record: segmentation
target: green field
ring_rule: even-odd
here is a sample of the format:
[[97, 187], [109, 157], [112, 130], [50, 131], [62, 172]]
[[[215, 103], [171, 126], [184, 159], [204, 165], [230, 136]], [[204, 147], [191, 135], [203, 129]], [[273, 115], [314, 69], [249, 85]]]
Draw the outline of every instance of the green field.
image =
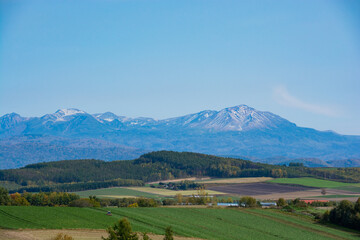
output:
[[308, 197], [311, 198], [347, 198], [360, 197], [360, 195], [344, 195], [340, 194], [338, 195], [326, 195], [318, 196]]
[[77, 194], [81, 197], [88, 198], [91, 194], [92, 196], [94, 195], [100, 198], [112, 198], [133, 197], [138, 197], [155, 198], [159, 198], [159, 196], [155, 194], [144, 192], [139, 191], [127, 188], [118, 187], [114, 187], [112, 188], [107, 188], [92, 190], [83, 191], [75, 192]]
[[[122, 217], [127, 217], [132, 224], [134, 231], [145, 231], [159, 234], [163, 234], [165, 228], [170, 225], [172, 226], [176, 235], [209, 239], [257, 239], [261, 240], [276, 239], [358, 239], [360, 233], [341, 230], [314, 223], [312, 220], [300, 217], [293, 216], [279, 211], [258, 209], [221, 209], [199, 208], [102, 208], [98, 209], [92, 208], [43, 207], [8, 207], [2, 206], [0, 209], [0, 228], [5, 228], [16, 229], [20, 228], [39, 229], [72, 229], [77, 228], [104, 229]], [[106, 211], [111, 209], [113, 216], [105, 216]]]
[[199, 183], [210, 184], [232, 184], [251, 183], [264, 182], [272, 179], [274, 178], [268, 177], [244, 177], [242, 178], [212, 178], [204, 180], [196, 180], [195, 182]]
[[360, 193], [360, 188], [359, 184], [354, 184], [356, 185], [346, 186], [341, 187], [337, 187], [334, 189], [344, 190], [356, 193]]
[[292, 184], [321, 188], [335, 188], [351, 186], [355, 185], [357, 184], [350, 183], [336, 182], [334, 181], [324, 180], [313, 178], [278, 178], [268, 181], [269, 182], [273, 183], [288, 184]]

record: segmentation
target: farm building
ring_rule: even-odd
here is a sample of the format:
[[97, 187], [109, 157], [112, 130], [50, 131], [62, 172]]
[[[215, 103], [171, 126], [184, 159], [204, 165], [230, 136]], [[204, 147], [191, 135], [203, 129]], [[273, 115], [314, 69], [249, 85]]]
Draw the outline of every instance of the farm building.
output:
[[237, 203], [217, 203], [218, 206], [230, 206], [237, 207], [240, 205]]
[[277, 206], [277, 203], [275, 202], [260, 202], [260, 205], [263, 207], [268, 207]]

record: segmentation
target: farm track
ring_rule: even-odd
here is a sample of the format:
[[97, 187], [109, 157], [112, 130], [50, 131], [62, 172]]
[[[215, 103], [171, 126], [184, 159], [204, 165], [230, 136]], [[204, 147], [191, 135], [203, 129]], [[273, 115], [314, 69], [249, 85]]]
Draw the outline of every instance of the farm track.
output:
[[286, 221], [275, 216], [270, 217], [270, 216], [256, 212], [246, 209], [239, 209], [239, 211], [243, 211], [249, 214], [251, 214], [255, 216], [259, 216], [260, 217], [269, 219], [280, 223], [286, 225], [301, 229], [311, 232], [316, 233], [329, 238], [339, 240], [348, 240], [348, 238], [344, 238], [337, 235], [336, 235], [323, 231], [309, 227], [303, 225], [288, 221]]

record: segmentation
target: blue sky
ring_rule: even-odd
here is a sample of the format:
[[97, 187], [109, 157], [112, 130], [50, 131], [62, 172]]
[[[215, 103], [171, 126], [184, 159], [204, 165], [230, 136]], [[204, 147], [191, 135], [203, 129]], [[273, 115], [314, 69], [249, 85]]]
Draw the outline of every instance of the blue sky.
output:
[[55, 111], [60, 108], [78, 108], [91, 113], [110, 111], [132, 117], [145, 116], [159, 119], [178, 116], [207, 109], [218, 110], [243, 103], [260, 110], [271, 111], [301, 126], [325, 130], [330, 129], [343, 134], [360, 134], [360, 1], [355, 0], [339, 1], [324, 0], [310, 1], [304, 0], [242, 1], [182, 0], [76, 1], [0, 1], [0, 115], [15, 111], [24, 116], [38, 116]]

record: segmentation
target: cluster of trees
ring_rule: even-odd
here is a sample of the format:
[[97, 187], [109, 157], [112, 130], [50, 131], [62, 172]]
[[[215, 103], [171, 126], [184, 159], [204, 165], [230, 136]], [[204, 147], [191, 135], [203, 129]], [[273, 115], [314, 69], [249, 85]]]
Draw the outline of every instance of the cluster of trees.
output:
[[335, 201], [329, 201], [325, 202], [319, 201], [312, 201], [311, 203], [307, 203], [299, 198], [298, 198], [291, 200], [286, 200], [283, 198], [279, 198], [277, 201], [277, 206], [282, 207], [286, 210], [290, 212], [294, 212], [297, 209], [306, 209], [310, 207], [333, 207], [337, 205], [337, 202]]
[[[108, 234], [107, 238], [102, 237], [103, 240], [139, 240], [139, 237], [137, 233], [132, 231], [132, 228], [130, 222], [126, 219], [128, 218], [124, 218], [115, 223], [111, 228], [110, 226], [107, 230]], [[174, 239], [173, 235], [173, 231], [170, 225], [165, 230], [165, 234], [163, 240], [172, 240]], [[146, 232], [142, 233], [142, 239], [145, 240], [151, 240], [149, 236], [148, 236]]]
[[[97, 160], [72, 160], [33, 164], [20, 169], [0, 170], [0, 181], [7, 181], [21, 185], [23, 188], [13, 190], [40, 191], [69, 191], [93, 189], [101, 187], [120, 186], [127, 186], [131, 185], [138, 186], [148, 181], [170, 180], [176, 178], [180, 178], [197, 176], [228, 177], [316, 177], [347, 182], [360, 182], [360, 168], [339, 168], [335, 169], [319, 168], [309, 168], [298, 165], [288, 167], [257, 163], [245, 160], [219, 157], [208, 155], [195, 153], [183, 152], [160, 151], [145, 154], [135, 160], [106, 162]], [[48, 185], [48, 189], [43, 187]]]
[[128, 198], [108, 199], [98, 199], [99, 202], [101, 206], [108, 207], [108, 206], [125, 207], [156, 207], [162, 204], [161, 202], [150, 198], [146, 198], [140, 197], [142, 198]]
[[195, 189], [204, 188], [204, 185], [193, 181], [184, 180], [186, 181], [176, 182], [171, 182], [165, 183], [161, 182], [157, 185], [156, 185], [153, 184], [149, 186], [155, 188], [160, 188], [172, 190], [184, 190]]
[[351, 201], [345, 200], [341, 201], [339, 205], [331, 210], [330, 212], [328, 211], [323, 214], [322, 219], [325, 222], [331, 222], [331, 223], [358, 230], [360, 230], [360, 197], [355, 203], [349, 202]]
[[5, 188], [0, 187], [0, 205], [15, 206], [58, 206], [81, 207], [106, 207], [110, 206], [123, 207], [156, 207], [162, 205], [163, 203], [159, 201], [149, 198], [131, 198], [109, 199], [100, 199], [95, 196], [89, 196], [89, 198], [81, 198], [77, 195], [73, 193], [61, 192], [49, 192], [31, 193], [27, 192], [19, 193], [15, 193], [9, 194]]
[[78, 195], [72, 193], [60, 192], [47, 192], [33, 193], [25, 192], [21, 194], [19, 193], [8, 194], [8, 191], [4, 188], [0, 187], [0, 205], [23, 206], [69, 206], [71, 202], [72, 202], [80, 198]]

